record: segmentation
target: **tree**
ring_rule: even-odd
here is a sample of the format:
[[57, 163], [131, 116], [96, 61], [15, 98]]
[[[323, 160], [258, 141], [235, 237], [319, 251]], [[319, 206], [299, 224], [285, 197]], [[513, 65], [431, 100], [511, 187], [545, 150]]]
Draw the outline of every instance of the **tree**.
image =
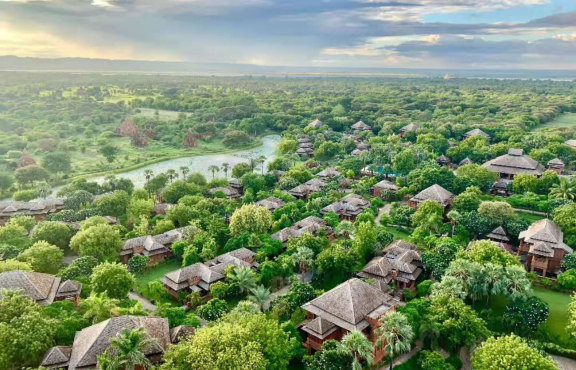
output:
[[148, 266], [150, 259], [148, 256], [142, 255], [134, 255], [129, 261], [128, 265], [130, 272], [137, 274], [140, 273]]
[[83, 313], [83, 317], [90, 321], [93, 325], [106, 320], [114, 316], [118, 308], [119, 301], [116, 299], [109, 298], [106, 293], [102, 293], [98, 294], [93, 291], [89, 297], [81, 301], [80, 305], [80, 309]]
[[237, 313], [227, 315], [213, 325], [200, 328], [196, 333], [178, 344], [170, 347], [164, 356], [165, 363], [159, 368], [162, 370], [207, 369], [229, 369], [262, 370], [266, 369], [279, 370], [287, 368], [290, 360], [299, 349], [300, 345], [296, 339], [291, 337], [281, 329], [277, 321], [262, 314], [249, 314]]
[[380, 320], [380, 326], [375, 331], [377, 338], [376, 346], [380, 346], [385, 345], [386, 351], [390, 357], [390, 369], [393, 368], [394, 357], [398, 355], [409, 351], [414, 337], [414, 333], [406, 316], [398, 312], [393, 312], [383, 316]]
[[406, 175], [416, 168], [417, 159], [413, 151], [408, 149], [402, 151], [395, 155], [392, 161], [395, 171], [403, 175]]
[[367, 222], [360, 222], [357, 226], [354, 236], [353, 247], [354, 252], [358, 254], [361, 258], [361, 259], [365, 261], [369, 258], [374, 255], [375, 251], [375, 247], [378, 241], [377, 238], [377, 230], [374, 224]]
[[97, 207], [100, 212], [99, 214], [108, 216], [119, 217], [126, 215], [128, 205], [130, 202], [130, 195], [126, 191], [122, 190], [116, 190], [111, 194], [107, 194], [103, 195], [93, 202], [96, 207]]
[[213, 321], [218, 319], [228, 312], [229, 309], [226, 301], [217, 298], [213, 298], [205, 304], [200, 306], [196, 309], [196, 313], [202, 318], [206, 320]]
[[182, 197], [189, 195], [197, 195], [202, 193], [202, 187], [196, 184], [183, 181], [184, 180], [180, 180], [174, 182], [162, 191], [162, 197], [165, 202], [174, 204], [178, 202]]
[[354, 330], [344, 336], [341, 341], [341, 347], [343, 351], [353, 357], [352, 370], [361, 370], [362, 366], [359, 359], [365, 359], [368, 366], [371, 366], [373, 358], [373, 345], [362, 332]]
[[427, 200], [418, 204], [418, 208], [411, 218], [412, 223], [415, 227], [419, 227], [425, 230], [430, 230], [438, 234], [443, 221], [444, 207], [437, 202], [431, 200]]
[[252, 169], [248, 163], [241, 162], [243, 163], [239, 163], [233, 167], [232, 172], [232, 177], [237, 178], [237, 179], [241, 178], [244, 174], [252, 172]]
[[517, 217], [515, 211], [509, 203], [496, 201], [495, 202], [487, 201], [483, 201], [480, 205], [478, 209], [478, 213], [482, 215], [490, 218], [500, 225], [502, 225], [505, 221], [510, 220], [515, 220]]
[[49, 173], [44, 168], [34, 165], [23, 167], [16, 170], [15, 174], [15, 178], [18, 183], [22, 185], [28, 185], [32, 184], [36, 182], [44, 181], [48, 181], [50, 177]]
[[326, 340], [322, 346], [322, 351], [315, 352], [313, 356], [305, 356], [304, 361], [306, 369], [311, 370], [352, 370], [353, 359], [351, 355], [342, 350], [341, 343], [334, 340]]
[[136, 279], [127, 269], [125, 265], [118, 263], [113, 263], [105, 262], [95, 267], [92, 273], [91, 286], [94, 292], [98, 293], [102, 293], [106, 292], [110, 298], [121, 299], [125, 299], [132, 288], [136, 283]]
[[262, 285], [258, 286], [250, 290], [251, 294], [248, 299], [258, 305], [259, 309], [263, 312], [265, 312], [269, 309], [270, 305], [271, 298], [270, 294], [270, 290]]
[[552, 370], [557, 368], [556, 364], [552, 359], [541, 354], [535, 349], [531, 348], [524, 340], [515, 335], [510, 335], [497, 338], [493, 337], [484, 342], [480, 347], [475, 350], [472, 356], [472, 364], [474, 369], [483, 370], [512, 370], [531, 369]]
[[418, 363], [422, 370], [455, 370], [454, 366], [447, 362], [443, 355], [440, 353], [435, 351], [431, 351], [423, 350], [418, 355]]
[[109, 163], [112, 163], [115, 159], [119, 151], [119, 149], [113, 145], [109, 144], [107, 144], [100, 147], [99, 151], [106, 159]]
[[236, 130], [231, 130], [226, 133], [223, 140], [223, 144], [229, 147], [234, 147], [232, 148], [245, 146], [248, 144], [250, 144], [251, 140], [250, 136], [246, 133], [242, 131]]
[[130, 370], [134, 370], [138, 364], [146, 367], [150, 367], [153, 365], [144, 353], [144, 350], [158, 343], [148, 335], [144, 328], [141, 327], [133, 330], [125, 329], [118, 335], [110, 340], [110, 349], [114, 351], [114, 355], [112, 358], [112, 363], [114, 367]]
[[576, 203], [566, 204], [555, 209], [554, 214], [553, 220], [563, 231], [566, 239], [566, 243], [573, 246], [576, 245], [576, 217], [573, 216], [576, 214]]
[[277, 147], [279, 151], [281, 154], [285, 154], [294, 153], [298, 148], [298, 143], [296, 140], [290, 139], [283, 139], [278, 143]]
[[566, 329], [568, 333], [572, 338], [576, 337], [576, 294], [575, 292], [572, 296], [571, 301], [568, 308], [568, 320], [567, 327]]
[[118, 230], [115, 228], [106, 224], [97, 224], [99, 225], [92, 226], [84, 230], [79, 231], [71, 240], [70, 245], [72, 249], [76, 251], [82, 256], [92, 256], [101, 261], [106, 260], [113, 260], [117, 258], [122, 245], [122, 241]]
[[21, 270], [26, 271], [32, 271], [32, 266], [28, 263], [20, 261], [13, 259], [8, 259], [6, 260], [0, 260], [0, 273], [11, 271]]
[[462, 182], [466, 187], [472, 186], [477, 187], [481, 190], [485, 192], [489, 190], [493, 183], [498, 180], [498, 174], [490, 171], [485, 167], [481, 165], [475, 164], [469, 164], [462, 166], [458, 167], [456, 172], [458, 180]]
[[208, 167], [208, 170], [212, 173], [212, 177], [214, 180], [215, 176], [215, 172], [216, 173], [220, 171], [220, 167], [216, 165], [212, 165]]
[[550, 190], [550, 196], [563, 199], [574, 200], [576, 192], [576, 188], [572, 182], [567, 178], [563, 177], [559, 179], [559, 183], [553, 184]]
[[465, 251], [461, 252], [458, 256], [467, 260], [483, 264], [488, 262], [503, 266], [522, 266], [518, 258], [503, 250], [495, 243], [493, 241], [485, 240], [479, 240], [470, 245]]
[[576, 254], [567, 254], [562, 260], [561, 264], [563, 269], [566, 270], [572, 269], [576, 269]]
[[570, 269], [559, 275], [557, 280], [560, 285], [565, 288], [573, 290], [576, 289], [576, 270], [574, 269]]
[[477, 340], [485, 339], [488, 336], [489, 332], [484, 321], [478, 317], [475, 311], [461, 300], [451, 296], [443, 294], [435, 296], [432, 300], [429, 313], [424, 320], [439, 323], [441, 336], [447, 343], [450, 350], [455, 350], [463, 346], [470, 347], [475, 344]]
[[353, 269], [356, 259], [356, 258], [347, 251], [342, 244], [334, 243], [319, 253], [313, 267], [315, 268], [316, 272], [322, 275], [333, 277], [344, 277], [349, 276]]
[[63, 152], [52, 152], [47, 154], [46, 154], [43, 160], [42, 165], [47, 171], [54, 173], [69, 173], [71, 170], [71, 163], [70, 154]]
[[70, 226], [63, 222], [55, 221], [44, 221], [39, 223], [37, 228], [33, 232], [31, 236], [34, 241], [45, 241], [58, 247], [63, 250], [67, 249], [74, 234], [74, 230]]
[[3, 290], [0, 301], [0, 349], [0, 369], [6, 369], [25, 368], [37, 365], [40, 358], [54, 343], [54, 338], [56, 322], [45, 315], [41, 306], [28, 298], [23, 296], [20, 292]]
[[251, 268], [247, 267], [236, 267], [227, 275], [227, 279], [231, 283], [236, 285], [241, 293], [244, 293], [256, 288], [256, 274]]
[[14, 178], [9, 174], [0, 172], [0, 191], [6, 191], [11, 188], [14, 183]]
[[63, 251], [57, 247], [44, 241], [38, 241], [19, 255], [18, 260], [29, 264], [35, 272], [48, 273], [55, 274], [62, 263], [63, 255]]
[[549, 308], [548, 304], [539, 298], [534, 296], [532, 296], [524, 300], [517, 300], [513, 301], [507, 306], [502, 319], [513, 332], [519, 335], [525, 336], [538, 330], [539, 326], [546, 321], [549, 315]]
[[330, 141], [325, 141], [315, 150], [314, 155], [315, 159], [322, 161], [328, 161], [332, 159], [337, 155], [343, 152], [343, 145]]
[[452, 209], [461, 212], [472, 212], [477, 211], [479, 206], [481, 202], [480, 197], [482, 193], [478, 187], [468, 187], [465, 191], [457, 196], [454, 200], [452, 204]]
[[536, 193], [538, 190], [538, 179], [535, 175], [524, 174], [520, 173], [520, 174], [515, 175], [514, 180], [512, 186], [514, 192], [518, 194], [529, 193]]
[[261, 207], [254, 204], [247, 204], [238, 209], [235, 210], [230, 219], [230, 231], [232, 235], [239, 235], [247, 232], [250, 233], [262, 234], [267, 232], [272, 225], [272, 217], [270, 211], [264, 207]]

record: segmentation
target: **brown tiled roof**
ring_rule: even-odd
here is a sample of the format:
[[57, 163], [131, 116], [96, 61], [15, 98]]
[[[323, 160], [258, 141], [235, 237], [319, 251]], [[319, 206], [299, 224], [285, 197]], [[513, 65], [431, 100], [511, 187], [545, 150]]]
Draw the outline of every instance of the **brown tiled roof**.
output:
[[321, 210], [321, 214], [326, 214], [330, 212], [334, 212], [340, 215], [352, 216], [356, 216], [362, 212], [366, 208], [370, 207], [370, 202], [367, 201], [359, 195], [355, 194], [350, 194], [343, 198], [339, 201], [329, 205], [325, 207]]
[[146, 356], [161, 354], [167, 349], [171, 342], [168, 321], [166, 318], [151, 317], [121, 316], [112, 318], [77, 332], [73, 343], [68, 370], [74, 370], [78, 368], [95, 367], [97, 363], [97, 357], [103, 354], [105, 350], [109, 348], [111, 339], [115, 337], [126, 329], [132, 330], [139, 328], [143, 328], [153, 343], [142, 351]]
[[377, 188], [385, 190], [396, 191], [400, 188], [389, 180], [382, 180], [373, 186], [373, 188]]
[[490, 135], [480, 129], [476, 128], [467, 132], [463, 135], [465, 138], [469, 138], [475, 136], [482, 136], [488, 139], [490, 139]]
[[310, 216], [306, 218], [295, 223], [293, 226], [285, 228], [271, 235], [273, 239], [279, 240], [284, 243], [288, 241], [288, 239], [300, 237], [306, 233], [310, 233], [315, 234], [321, 230], [325, 230], [330, 233], [332, 229], [327, 225], [326, 221], [318, 217]]
[[60, 285], [60, 278], [53, 275], [27, 271], [16, 270], [0, 273], [0, 289], [19, 290], [26, 296], [40, 304], [44, 305], [48, 305], [53, 302]]
[[461, 161], [460, 161], [458, 165], [461, 166], [469, 164], [473, 164], [474, 163], [470, 158], [466, 157], [466, 158]]
[[[570, 254], [574, 251], [563, 242], [563, 233], [559, 226], [549, 219], [542, 219], [532, 224], [527, 230], [520, 232], [519, 239], [524, 241], [525, 243], [534, 244], [545, 243], [550, 248], [557, 248], [565, 251]], [[541, 246], [538, 250], [544, 250]]]
[[308, 127], [317, 128], [321, 127], [324, 124], [319, 119], [315, 119], [315, 120], [309, 123], [308, 126]]
[[363, 330], [369, 325], [365, 318], [376, 312], [382, 314], [397, 304], [391, 296], [375, 287], [356, 278], [352, 278], [302, 306], [303, 309], [336, 325], [347, 330]]
[[419, 125], [412, 123], [402, 127], [399, 131], [402, 133], [404, 133], [412, 131], [416, 131], [420, 129], [421, 128]]
[[422, 263], [420, 255], [417, 250], [417, 246], [411, 243], [401, 240], [396, 240], [387, 246], [383, 251], [383, 256], [372, 259], [358, 275], [358, 277], [381, 280], [387, 283], [394, 279], [403, 282], [407, 282], [415, 281], [422, 272]]
[[563, 161], [558, 158], [555, 158], [551, 160], [546, 164], [549, 166], [563, 166], [566, 164]]
[[486, 237], [493, 240], [497, 240], [503, 242], [509, 242], [510, 240], [506, 232], [502, 226], [499, 226], [491, 232], [490, 233], [486, 235]]
[[52, 213], [63, 209], [63, 199], [59, 198], [53, 199], [46, 199], [38, 201], [25, 202], [15, 201], [0, 201], [0, 216], [12, 216], [16, 214], [33, 215], [39, 215]]
[[301, 328], [306, 332], [311, 334], [315, 337], [321, 339], [325, 338], [336, 330], [337, 330], [337, 326], [333, 323], [320, 317], [316, 317]]
[[441, 186], [436, 184], [423, 190], [412, 198], [411, 197], [411, 201], [422, 202], [428, 200], [432, 200], [437, 202], [445, 206], [450, 203], [450, 201], [454, 198], [454, 194], [453, 194]]
[[308, 181], [289, 190], [288, 192], [292, 195], [302, 196], [303, 195], [308, 195], [319, 191], [326, 186], [326, 183], [320, 179], [312, 179]]
[[194, 231], [192, 227], [183, 227], [167, 231], [165, 233], [153, 236], [142, 236], [126, 240], [123, 245], [120, 254], [123, 255], [134, 253], [137, 248], [144, 247], [143, 255], [154, 255], [171, 251], [171, 244], [184, 238]]
[[570, 146], [574, 148], [576, 148], [576, 140], [572, 140], [574, 139], [570, 140], [567, 140], [564, 144], [568, 146]]
[[195, 328], [191, 326], [181, 325], [180, 325], [170, 329], [170, 337], [171, 343], [175, 344], [179, 342], [183, 339], [187, 337], [192, 336], [195, 334]]
[[544, 166], [533, 159], [523, 154], [523, 149], [510, 149], [508, 154], [493, 159], [483, 164], [484, 167], [493, 172], [513, 175], [521, 173], [533, 175], [541, 175], [545, 170]]
[[359, 121], [350, 127], [354, 130], [361, 131], [366, 131], [371, 130], [371, 127], [362, 121]]
[[50, 349], [45, 355], [41, 362], [41, 366], [54, 369], [63, 368], [67, 368], [70, 359], [72, 348], [71, 346], [55, 346]]
[[209, 190], [209, 192], [213, 195], [218, 192], [222, 192], [229, 198], [236, 198], [240, 196], [238, 190], [232, 187], [216, 187]]
[[255, 204], [266, 208], [272, 212], [277, 209], [282, 207], [286, 204], [285, 203], [284, 201], [278, 198], [274, 197], [269, 197], [256, 202]]
[[325, 179], [341, 176], [342, 174], [334, 168], [330, 167], [321, 171], [317, 174], [315, 175], [318, 176], [320, 178], [325, 180]]

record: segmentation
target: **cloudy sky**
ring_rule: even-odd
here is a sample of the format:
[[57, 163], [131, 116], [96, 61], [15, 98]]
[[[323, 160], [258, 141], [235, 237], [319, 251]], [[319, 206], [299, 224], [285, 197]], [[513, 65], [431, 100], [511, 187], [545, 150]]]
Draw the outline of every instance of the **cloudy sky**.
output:
[[509, 68], [576, 69], [576, 0], [0, 0], [0, 55], [11, 55], [41, 57], [71, 57], [200, 62], [245, 63], [263, 65], [441, 68]]

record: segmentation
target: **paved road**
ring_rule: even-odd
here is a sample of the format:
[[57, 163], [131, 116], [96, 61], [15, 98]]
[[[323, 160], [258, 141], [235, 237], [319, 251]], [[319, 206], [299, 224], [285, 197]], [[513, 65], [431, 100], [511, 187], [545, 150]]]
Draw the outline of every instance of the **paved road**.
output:
[[135, 300], [141, 303], [143, 308], [150, 311], [154, 311], [156, 310], [156, 306], [150, 301], [144, 297], [134, 292], [130, 292], [128, 296], [129, 296], [129, 299]]
[[576, 360], [571, 359], [554, 355], [550, 356], [558, 363], [558, 369], [561, 370], [571, 370], [576, 369]]

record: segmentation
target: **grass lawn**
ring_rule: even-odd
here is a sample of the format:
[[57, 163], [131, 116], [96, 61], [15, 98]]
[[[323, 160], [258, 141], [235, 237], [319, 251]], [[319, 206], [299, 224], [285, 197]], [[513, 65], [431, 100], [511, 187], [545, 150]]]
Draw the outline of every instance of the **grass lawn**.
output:
[[159, 280], [167, 273], [181, 268], [181, 262], [176, 259], [169, 259], [155, 265], [147, 270], [143, 273], [136, 276], [137, 280], [137, 291], [142, 292], [146, 290], [148, 283], [152, 281]]
[[555, 128], [572, 127], [576, 126], [576, 113], [564, 113], [556, 118], [556, 119], [550, 122], [540, 126], [534, 130], [539, 131], [549, 128]]
[[534, 287], [534, 295], [540, 298], [549, 304], [550, 308], [550, 314], [545, 325], [551, 334], [558, 336], [561, 340], [566, 341], [570, 338], [566, 331], [566, 327], [568, 320], [568, 306], [571, 300], [570, 295], [557, 292], [537, 287]]
[[160, 120], [165, 121], [172, 120], [176, 120], [181, 112], [166, 110], [158, 110], [147, 108], [138, 108], [141, 111], [133, 116], [154, 117], [155, 117], [156, 113], [157, 112], [158, 112], [158, 116]]
[[387, 226], [386, 229], [389, 232], [394, 235], [394, 240], [399, 239], [404, 240], [408, 240], [411, 234], [409, 230], [406, 230], [398, 228]]
[[517, 215], [520, 220], [524, 220], [529, 222], [532, 223], [542, 219], [546, 217], [545, 216], [532, 214], [523, 212], [516, 212]]

